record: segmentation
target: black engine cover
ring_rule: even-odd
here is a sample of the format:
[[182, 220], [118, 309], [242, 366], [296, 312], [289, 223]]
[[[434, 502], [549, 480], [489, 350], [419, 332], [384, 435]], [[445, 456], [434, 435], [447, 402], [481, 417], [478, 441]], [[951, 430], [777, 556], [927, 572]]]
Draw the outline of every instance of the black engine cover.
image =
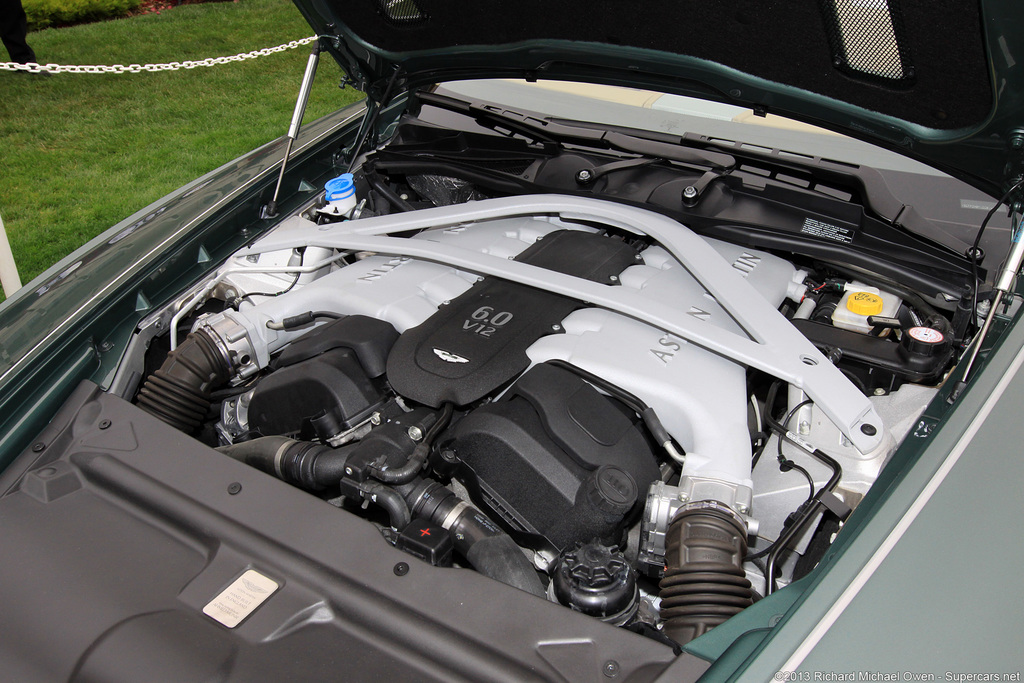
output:
[[617, 544], [618, 536], [650, 485], [660, 475], [655, 455], [634, 413], [615, 400], [605, 396], [567, 370], [542, 363], [524, 374], [501, 400], [477, 409], [456, 424], [441, 450], [446, 459], [459, 461], [455, 474], [465, 484], [477, 503], [488, 508], [521, 545], [562, 549], [598, 538]]
[[386, 385], [383, 376], [387, 354], [398, 335], [393, 326], [386, 322], [355, 314], [318, 327], [292, 343], [274, 362], [275, 371], [258, 383], [249, 405], [250, 428], [256, 433], [263, 435], [294, 435], [304, 439], [329, 438], [360, 423], [386, 399]]
[[[526, 349], [540, 337], [557, 332], [556, 326], [572, 311], [582, 306], [581, 302], [558, 295], [494, 278], [485, 278], [419, 326], [409, 329], [399, 339], [388, 358], [387, 373], [392, 386], [399, 394], [429, 406], [438, 407], [444, 402], [465, 405], [481, 398], [514, 378], [529, 366]], [[551, 234], [522, 252], [516, 259], [547, 269], [611, 285], [625, 268], [641, 261], [637, 251], [620, 240], [580, 231], [562, 230]]]

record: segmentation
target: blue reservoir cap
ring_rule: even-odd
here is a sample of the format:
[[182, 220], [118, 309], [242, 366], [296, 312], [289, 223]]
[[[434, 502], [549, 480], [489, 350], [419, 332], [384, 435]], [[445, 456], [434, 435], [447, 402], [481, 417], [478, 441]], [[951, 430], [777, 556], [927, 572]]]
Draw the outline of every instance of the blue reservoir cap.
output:
[[328, 202], [335, 201], [349, 197], [354, 196], [355, 192], [353, 174], [349, 173], [345, 173], [326, 182], [325, 186], [326, 196], [325, 198]]

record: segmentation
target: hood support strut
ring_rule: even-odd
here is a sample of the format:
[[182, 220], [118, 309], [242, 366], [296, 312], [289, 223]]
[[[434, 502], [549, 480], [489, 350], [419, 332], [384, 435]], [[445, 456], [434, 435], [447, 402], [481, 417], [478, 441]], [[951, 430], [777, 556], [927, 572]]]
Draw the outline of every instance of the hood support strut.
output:
[[274, 218], [277, 214], [277, 201], [282, 183], [294, 142], [298, 135], [307, 104], [318, 65], [321, 48], [319, 39], [314, 43], [308, 60], [293, 114], [287, 134], [286, 148], [281, 163], [281, 167], [273, 195], [270, 201], [261, 211], [261, 218]]

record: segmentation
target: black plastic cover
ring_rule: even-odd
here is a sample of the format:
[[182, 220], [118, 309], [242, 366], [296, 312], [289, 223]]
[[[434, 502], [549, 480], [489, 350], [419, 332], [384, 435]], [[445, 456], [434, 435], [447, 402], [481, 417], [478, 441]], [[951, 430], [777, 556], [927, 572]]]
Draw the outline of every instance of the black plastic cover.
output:
[[[28, 448], [0, 477], [0, 543], [7, 561], [0, 563], [0, 651], [4, 681], [180, 682], [479, 680], [518, 682], [548, 680], [599, 681], [607, 653], [613, 653], [623, 680], [651, 681], [663, 673], [673, 680], [696, 680], [709, 665], [694, 657], [675, 658], [670, 647], [602, 623], [469, 571], [431, 567], [388, 545], [373, 525], [286, 483], [209, 448], [125, 401], [84, 382], [33, 443], [45, 444], [39, 453]], [[235, 628], [229, 628], [203, 613], [204, 607], [250, 568], [276, 582], [279, 588]], [[404, 576], [392, 571], [400, 561], [412, 565]]]
[[399, 336], [397, 330], [388, 322], [367, 316], [353, 315], [338, 319], [316, 328], [288, 345], [276, 360], [275, 367], [285, 367], [319, 355], [336, 348], [345, 348], [352, 350], [368, 377], [375, 378], [385, 373], [388, 354]]
[[386, 385], [383, 379], [387, 355], [399, 335], [393, 326], [386, 322], [363, 316], [349, 316], [316, 328], [289, 345], [275, 361], [276, 370], [261, 380], [255, 389], [248, 408], [249, 425], [253, 431], [265, 436], [278, 435], [298, 436], [305, 440], [316, 438], [327, 439], [360, 423], [386, 399]]
[[821, 350], [839, 350], [842, 355], [837, 365], [856, 382], [865, 394], [871, 394], [876, 387], [891, 391], [906, 382], [934, 385], [939, 382], [953, 358], [954, 350], [951, 339], [945, 338], [940, 342], [932, 344], [920, 344], [900, 343], [835, 327], [828, 323], [811, 320], [793, 319], [794, 326]]
[[[555, 294], [494, 278], [485, 278], [419, 326], [407, 330], [396, 343], [388, 360], [388, 379], [400, 395], [436, 408], [444, 402], [465, 405], [479, 399], [514, 378], [529, 366], [526, 349], [542, 336], [558, 332], [557, 325], [571, 312], [582, 306], [580, 302]], [[582, 231], [565, 230], [553, 233], [522, 252], [516, 259], [547, 269], [611, 285], [625, 268], [638, 262], [638, 252], [620, 240]]]
[[416, 518], [405, 527], [396, 539], [396, 548], [404, 551], [435, 566], [450, 567], [452, 563], [453, 543], [451, 538], [446, 530], [421, 518]]
[[650, 484], [660, 476], [656, 459], [635, 415], [615, 400], [601, 394], [573, 373], [542, 363], [525, 374], [501, 400], [474, 410], [453, 428], [451, 440], [441, 446], [461, 462], [457, 474], [480, 505], [489, 509], [521, 545], [563, 549], [598, 538], [614, 541]]
[[564, 552], [561, 556], [553, 574], [554, 593], [559, 602], [577, 609], [585, 614], [601, 618], [613, 618], [634, 608], [638, 597], [635, 571], [618, 548], [603, 545], [597, 542], [590, 542]]

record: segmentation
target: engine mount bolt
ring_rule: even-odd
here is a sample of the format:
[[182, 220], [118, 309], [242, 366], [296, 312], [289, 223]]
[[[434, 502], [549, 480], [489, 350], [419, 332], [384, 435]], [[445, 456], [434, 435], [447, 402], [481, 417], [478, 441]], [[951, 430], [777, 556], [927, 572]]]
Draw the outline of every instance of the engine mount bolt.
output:
[[881, 396], [885, 395], [886, 391], [883, 387], [876, 387], [873, 392], [875, 396]]
[[603, 673], [605, 677], [610, 678], [614, 678], [619, 674], [620, 670], [620, 665], [614, 660], [610, 660], [605, 662], [603, 666]]
[[242, 489], [242, 485], [238, 482], [234, 482], [229, 484], [227, 488], [227, 492], [231, 495], [235, 495], [239, 493]]
[[582, 169], [577, 172], [576, 177], [577, 182], [582, 183], [586, 183], [590, 182], [593, 178], [593, 174], [590, 170], [586, 169]]
[[696, 187], [691, 185], [684, 188], [682, 193], [684, 200], [692, 200], [696, 199], [698, 195], [698, 191]]
[[616, 282], [620, 279], [615, 275], [610, 275], [608, 279], [612, 282]]
[[100, 421], [98, 425], [99, 429], [103, 430], [107, 429], [111, 426], [112, 422], [108, 419], [104, 419]]
[[868, 424], [862, 424], [860, 428], [863, 433], [868, 436], [873, 436], [877, 434], [877, 429], [874, 425]]
[[410, 569], [408, 564], [404, 562], [399, 562], [394, 566], [393, 571], [395, 575], [400, 577], [408, 574]]
[[36, 442], [32, 447], [32, 451], [38, 453], [43, 451], [46, 447], [45, 443], [41, 442]]
[[375, 412], [371, 415], [370, 420], [371, 424], [376, 426], [381, 424], [381, 420], [382, 420], [380, 412]]
[[417, 426], [412, 426], [408, 428], [407, 433], [410, 439], [417, 442], [422, 440], [423, 436], [423, 431]]
[[351, 476], [353, 473], [353, 469], [350, 467], [346, 467], [345, 470], [346, 475]]
[[556, 324], [554, 326], [553, 324], [551, 329], [556, 332], [560, 331], [562, 329], [560, 325]]
[[447, 462], [456, 462], [458, 458], [456, 454], [453, 450], [447, 449], [441, 451], [441, 458]]

